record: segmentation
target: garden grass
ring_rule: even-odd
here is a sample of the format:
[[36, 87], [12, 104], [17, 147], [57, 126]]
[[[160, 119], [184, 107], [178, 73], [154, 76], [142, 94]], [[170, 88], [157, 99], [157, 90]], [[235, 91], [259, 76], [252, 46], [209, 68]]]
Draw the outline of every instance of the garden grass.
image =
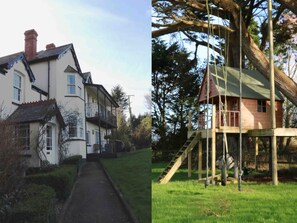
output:
[[125, 199], [136, 215], [141, 223], [151, 223], [151, 149], [142, 149], [114, 159], [101, 159], [101, 163], [102, 163], [116, 185], [122, 193]]
[[291, 182], [285, 183], [281, 183], [276, 187], [268, 183], [242, 182], [242, 191], [238, 192], [238, 184], [230, 184], [224, 187], [211, 185], [205, 189], [204, 182], [197, 181], [197, 172], [189, 180], [187, 177], [187, 169], [178, 170], [171, 181], [164, 185], [160, 185], [155, 181], [167, 164], [157, 164], [152, 164], [152, 222], [158, 223], [169, 222], [249, 222], [296, 222], [297, 216], [297, 183]]

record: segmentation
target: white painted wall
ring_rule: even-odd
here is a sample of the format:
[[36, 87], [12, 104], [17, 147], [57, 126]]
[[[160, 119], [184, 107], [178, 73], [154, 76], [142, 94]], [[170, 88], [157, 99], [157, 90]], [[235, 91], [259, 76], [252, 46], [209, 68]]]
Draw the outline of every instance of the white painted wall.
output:
[[29, 76], [22, 61], [20, 60], [4, 75], [0, 74], [0, 105], [4, 110], [5, 115], [10, 115], [17, 107], [18, 106], [12, 103], [13, 101], [14, 103], [13, 96], [13, 89], [14, 73], [17, 72], [22, 78], [22, 97], [20, 103], [28, 102], [37, 101], [40, 99], [40, 94], [32, 89], [32, 84], [30, 80]]
[[[55, 98], [59, 106], [62, 106], [61, 113], [63, 115], [63, 110], [70, 111], [74, 111], [79, 112], [81, 118], [83, 122], [84, 133], [82, 137], [76, 137], [73, 141], [69, 141], [69, 154], [74, 155], [82, 155], [85, 159], [86, 155], [85, 128], [84, 119], [85, 121], [84, 98], [84, 93], [82, 81], [82, 77], [77, 73], [70, 73], [75, 75], [76, 79], [76, 87], [80, 86], [82, 90], [82, 94], [81, 97], [74, 95], [69, 95], [67, 92], [67, 72], [64, 72], [68, 65], [76, 69], [75, 63], [72, 54], [70, 50], [58, 59], [52, 60], [48, 63], [47, 61], [31, 65], [31, 68], [36, 75], [36, 86], [47, 92], [49, 86], [49, 98]], [[50, 72], [50, 83], [48, 86], [48, 72]]]

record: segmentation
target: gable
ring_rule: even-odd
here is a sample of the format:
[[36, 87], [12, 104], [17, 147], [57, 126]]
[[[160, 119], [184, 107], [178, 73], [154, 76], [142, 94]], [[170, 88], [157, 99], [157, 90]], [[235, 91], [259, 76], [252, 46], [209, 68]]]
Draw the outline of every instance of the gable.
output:
[[64, 72], [71, 73], [78, 73], [78, 71], [74, 69], [74, 68], [69, 65], [68, 65], [66, 69], [65, 68]]
[[[198, 102], [206, 101], [207, 99], [207, 75], [204, 75], [202, 83], [199, 91], [198, 98]], [[215, 97], [219, 95], [219, 93], [214, 83], [213, 76], [211, 75], [208, 77], [210, 78], [209, 89], [209, 98], [211, 98]]]
[[13, 54], [3, 57], [0, 58], [0, 72], [5, 75], [7, 72], [9, 70], [17, 63], [20, 61], [22, 62], [26, 70], [30, 80], [30, 82], [34, 82], [35, 80], [34, 74], [33, 73], [26, 58], [24, 53], [22, 52]]

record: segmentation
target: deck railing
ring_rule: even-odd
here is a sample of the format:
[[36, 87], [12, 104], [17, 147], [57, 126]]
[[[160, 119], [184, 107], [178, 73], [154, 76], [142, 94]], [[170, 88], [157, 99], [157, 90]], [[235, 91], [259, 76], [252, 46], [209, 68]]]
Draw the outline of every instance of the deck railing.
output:
[[87, 118], [91, 118], [100, 117], [100, 120], [106, 121], [112, 124], [116, 124], [116, 117], [112, 112], [107, 110], [102, 107], [99, 108], [102, 110], [98, 111], [98, 103], [87, 103], [86, 106], [86, 116]]
[[[218, 110], [220, 111], [216, 111], [216, 128], [233, 127], [239, 127], [239, 111], [233, 111], [229, 110], [225, 112], [226, 122], [225, 124], [224, 121], [224, 111], [222, 110]], [[198, 128], [201, 129], [207, 129], [211, 128], [211, 124], [212, 116], [210, 113], [207, 121], [207, 115], [204, 113], [200, 113], [198, 117]]]

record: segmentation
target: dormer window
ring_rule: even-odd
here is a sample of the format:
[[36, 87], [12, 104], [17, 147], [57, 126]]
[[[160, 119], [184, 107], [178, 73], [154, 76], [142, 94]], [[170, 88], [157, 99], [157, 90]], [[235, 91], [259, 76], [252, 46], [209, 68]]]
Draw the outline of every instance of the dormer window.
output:
[[13, 87], [13, 100], [18, 103], [21, 103], [22, 101], [22, 76], [19, 74], [15, 72], [14, 74]]
[[73, 95], [77, 94], [76, 93], [76, 86], [75, 75], [67, 75], [67, 90], [68, 94]]

